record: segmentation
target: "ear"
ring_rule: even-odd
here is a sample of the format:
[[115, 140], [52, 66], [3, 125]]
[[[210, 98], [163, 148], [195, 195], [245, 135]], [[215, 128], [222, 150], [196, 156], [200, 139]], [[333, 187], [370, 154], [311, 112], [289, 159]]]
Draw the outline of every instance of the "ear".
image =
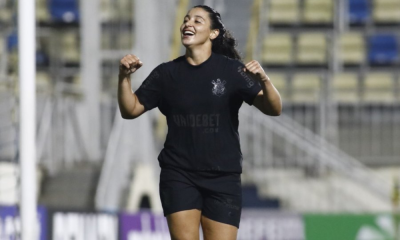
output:
[[218, 37], [219, 33], [220, 33], [219, 29], [215, 29], [211, 31], [210, 36], [210, 40], [213, 40]]

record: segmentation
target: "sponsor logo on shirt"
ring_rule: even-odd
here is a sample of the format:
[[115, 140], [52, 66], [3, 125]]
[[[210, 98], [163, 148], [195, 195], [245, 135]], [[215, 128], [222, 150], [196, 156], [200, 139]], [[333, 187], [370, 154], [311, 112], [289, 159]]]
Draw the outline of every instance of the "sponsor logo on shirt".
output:
[[212, 93], [217, 96], [222, 96], [225, 92], [226, 88], [225, 87], [226, 82], [225, 80], [221, 81], [222, 80], [218, 79], [215, 82], [213, 79], [211, 83], [213, 84]]
[[247, 83], [247, 87], [250, 88], [254, 85], [254, 81], [243, 71], [243, 67], [239, 66], [238, 68], [238, 72], [244, 79]]
[[203, 133], [215, 133], [219, 132], [219, 124], [220, 114], [176, 114], [172, 116], [175, 124], [180, 127], [182, 127], [203, 128]]

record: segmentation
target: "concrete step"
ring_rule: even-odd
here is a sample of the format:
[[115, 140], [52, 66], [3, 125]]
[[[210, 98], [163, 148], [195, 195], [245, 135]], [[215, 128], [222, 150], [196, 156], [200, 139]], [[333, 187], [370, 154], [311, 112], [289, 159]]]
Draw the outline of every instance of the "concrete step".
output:
[[84, 164], [80, 164], [71, 168], [65, 169], [53, 176], [46, 176], [43, 180], [42, 193], [39, 199], [39, 203], [51, 208], [64, 209], [89, 210], [94, 210], [94, 198], [100, 173], [100, 166], [97, 164], [92, 164], [86, 163]]
[[365, 211], [373, 212], [380, 211], [390, 211], [390, 201], [383, 199], [371, 192], [362, 185], [357, 183], [350, 179], [340, 174], [327, 174], [317, 177], [308, 177], [299, 169], [279, 169], [261, 170], [254, 172], [257, 181], [257, 185], [259, 189], [260, 196], [280, 198], [281, 202], [281, 206], [285, 209], [305, 212], [310, 211], [327, 211], [331, 212], [340, 211], [352, 211], [350, 212]]

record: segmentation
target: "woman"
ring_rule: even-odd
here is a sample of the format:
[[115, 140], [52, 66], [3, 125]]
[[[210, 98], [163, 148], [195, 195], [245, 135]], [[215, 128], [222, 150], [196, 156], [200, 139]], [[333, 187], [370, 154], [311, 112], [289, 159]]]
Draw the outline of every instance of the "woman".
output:
[[142, 66], [142, 62], [135, 55], [127, 55], [120, 61], [118, 100], [122, 117], [126, 119], [132, 119], [157, 106], [167, 119], [168, 133], [164, 147], [158, 158], [161, 169], [160, 180], [160, 197], [172, 239], [199, 239], [199, 227], [201, 223], [205, 239], [210, 240], [236, 239], [241, 213], [241, 188], [242, 156], [240, 148], [238, 130], [238, 111], [243, 102], [253, 105], [266, 115], [276, 116], [280, 115], [282, 106], [279, 94], [258, 62], [254, 60], [244, 65], [240, 62], [240, 57], [235, 48], [235, 40], [225, 28], [221, 20], [220, 14], [208, 6], [194, 6], [187, 14], [180, 29], [182, 43], [186, 49], [186, 54], [170, 62], [159, 64], [145, 80], [137, 91], [132, 92], [129, 76]]

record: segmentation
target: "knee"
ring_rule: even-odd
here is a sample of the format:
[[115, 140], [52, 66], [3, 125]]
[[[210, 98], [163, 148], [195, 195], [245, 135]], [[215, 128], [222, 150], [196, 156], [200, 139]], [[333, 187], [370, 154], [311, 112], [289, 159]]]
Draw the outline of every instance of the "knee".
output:
[[201, 214], [201, 211], [197, 209], [193, 209], [191, 210], [187, 210], [174, 213], [167, 216], [167, 220], [170, 233], [172, 240], [199, 240], [199, 230]]

